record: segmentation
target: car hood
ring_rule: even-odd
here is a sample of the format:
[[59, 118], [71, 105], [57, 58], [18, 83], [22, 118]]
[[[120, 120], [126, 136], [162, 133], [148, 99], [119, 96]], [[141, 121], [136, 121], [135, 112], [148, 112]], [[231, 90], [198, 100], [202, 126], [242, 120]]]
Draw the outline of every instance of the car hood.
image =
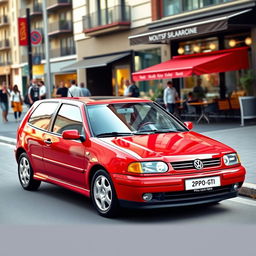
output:
[[210, 158], [214, 156], [220, 156], [226, 153], [234, 152], [233, 149], [219, 142], [207, 137], [197, 133], [190, 131], [186, 132], [168, 133], [157, 134], [141, 135], [128, 136], [128, 137], [103, 138], [99, 139], [110, 145], [138, 158], [138, 159], [145, 158], [149, 159], [162, 158], [168, 158], [165, 160], [178, 160], [185, 157], [187, 160], [196, 158], [194, 157], [203, 158]]

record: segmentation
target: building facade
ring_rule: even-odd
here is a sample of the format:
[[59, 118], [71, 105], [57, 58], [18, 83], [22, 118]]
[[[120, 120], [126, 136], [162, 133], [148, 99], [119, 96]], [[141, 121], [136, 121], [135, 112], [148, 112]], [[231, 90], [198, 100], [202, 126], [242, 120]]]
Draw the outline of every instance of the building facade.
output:
[[[153, 45], [147, 45], [131, 46], [128, 39], [131, 34], [137, 33], [149, 23], [152, 22], [151, 13], [151, 1], [139, 0], [122, 0], [100, 1], [85, 0], [81, 1], [73, 1], [74, 33], [76, 43], [78, 60], [77, 64], [72, 65], [65, 69], [76, 69], [78, 73], [78, 78], [79, 82], [85, 82], [93, 95], [123, 95], [125, 87], [124, 83], [125, 79], [130, 79], [132, 72], [141, 68], [156, 64], [164, 60], [169, 58], [166, 49], [166, 45], [155, 46]], [[141, 83], [140, 88], [143, 95], [153, 91], [157, 85], [154, 80], [149, 83]]]
[[[70, 81], [77, 78], [76, 70], [73, 70], [64, 72], [60, 69], [64, 66], [72, 64], [77, 59], [73, 33], [72, 16], [72, 0], [46, 0], [46, 6], [48, 17], [48, 27], [50, 66], [52, 81], [51, 89], [62, 81], [63, 81], [66, 86], [70, 86]], [[43, 9], [42, 0], [20, 0], [20, 17], [24, 17], [26, 14], [26, 8], [30, 8], [30, 17], [31, 31], [37, 30], [43, 35], [44, 31], [43, 26]], [[46, 80], [45, 55], [45, 50], [44, 39], [41, 44], [32, 47], [33, 78]], [[20, 47], [22, 78], [23, 91], [25, 91], [28, 83], [28, 68], [27, 64], [28, 60], [27, 53], [27, 47]]]
[[[252, 0], [184, 0], [180, 1], [176, 0], [152, 0], [152, 21], [146, 25], [144, 31], [129, 37], [131, 44], [136, 46], [143, 45], [163, 44], [168, 45], [168, 50], [171, 57], [175, 56], [191, 54], [204, 53], [227, 49], [233, 49], [241, 47], [248, 47], [249, 68], [255, 75], [256, 69], [256, 1]], [[225, 98], [233, 94], [234, 92], [242, 90], [241, 77], [248, 76], [248, 70], [237, 70], [235, 71], [207, 74], [201, 76], [203, 86], [206, 90], [209, 97], [218, 98]], [[196, 75], [184, 78], [174, 79], [176, 86], [181, 90], [181, 94], [188, 94], [196, 84], [197, 79]], [[250, 93], [256, 94], [255, 81]]]
[[8, 84], [19, 84], [20, 80], [19, 79], [20, 76], [19, 63], [20, 62], [19, 57], [17, 37], [18, 34], [17, 29], [17, 5], [16, 1], [6, 0], [1, 0], [0, 3], [0, 84], [4, 81]]

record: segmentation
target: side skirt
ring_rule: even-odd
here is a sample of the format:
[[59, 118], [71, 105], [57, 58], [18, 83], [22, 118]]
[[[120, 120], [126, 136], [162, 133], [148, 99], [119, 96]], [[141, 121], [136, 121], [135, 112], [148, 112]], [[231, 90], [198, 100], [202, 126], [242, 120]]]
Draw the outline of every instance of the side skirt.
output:
[[90, 190], [88, 190], [82, 187], [77, 186], [53, 177], [41, 173], [37, 173], [33, 175], [34, 179], [50, 183], [63, 187], [81, 194], [86, 195], [84, 196], [90, 197]]

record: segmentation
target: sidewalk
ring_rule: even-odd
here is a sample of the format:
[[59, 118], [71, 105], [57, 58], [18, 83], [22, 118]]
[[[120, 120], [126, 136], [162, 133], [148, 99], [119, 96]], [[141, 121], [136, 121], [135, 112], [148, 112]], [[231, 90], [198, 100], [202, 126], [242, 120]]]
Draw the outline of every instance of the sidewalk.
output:
[[[220, 123], [215, 123], [205, 124], [207, 123], [197, 124], [195, 122], [193, 131], [201, 133], [216, 140], [220, 141], [236, 150], [240, 156], [242, 164], [245, 166], [247, 173], [245, 182], [241, 191], [240, 192], [241, 194], [249, 196], [256, 198], [256, 122], [251, 122], [248, 126], [242, 127], [240, 125], [240, 119], [235, 122], [225, 122], [225, 120]], [[5, 124], [0, 123], [0, 142], [8, 143], [15, 145], [16, 139], [16, 131], [18, 127], [19, 123], [15, 122], [12, 112], [8, 115], [9, 122]], [[25, 114], [25, 110], [22, 116], [22, 118]]]

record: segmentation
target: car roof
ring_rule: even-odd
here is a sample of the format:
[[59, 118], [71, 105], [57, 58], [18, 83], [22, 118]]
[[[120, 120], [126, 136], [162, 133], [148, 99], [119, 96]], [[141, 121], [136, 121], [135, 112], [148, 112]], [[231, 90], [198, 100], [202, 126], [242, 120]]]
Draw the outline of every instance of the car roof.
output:
[[78, 101], [82, 102], [87, 105], [92, 105], [116, 103], [120, 103], [139, 102], [152, 102], [149, 100], [145, 99], [128, 97], [114, 96], [94, 96], [90, 97], [70, 97], [60, 98], [56, 98], [53, 100], [64, 101]]

